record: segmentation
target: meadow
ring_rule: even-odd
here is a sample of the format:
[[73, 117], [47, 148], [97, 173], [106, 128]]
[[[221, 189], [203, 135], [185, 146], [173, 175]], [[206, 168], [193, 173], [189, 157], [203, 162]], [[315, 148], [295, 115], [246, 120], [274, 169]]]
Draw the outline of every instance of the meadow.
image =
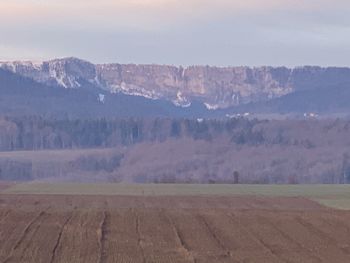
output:
[[2, 191], [5, 194], [50, 195], [79, 195], [134, 196], [252, 196], [275, 197], [304, 197], [318, 202], [324, 205], [340, 209], [350, 209], [350, 185], [255, 185], [211, 184], [210, 185], [204, 184], [128, 184], [106, 183], [53, 183], [31, 182], [29, 183], [23, 183], [13, 184]]

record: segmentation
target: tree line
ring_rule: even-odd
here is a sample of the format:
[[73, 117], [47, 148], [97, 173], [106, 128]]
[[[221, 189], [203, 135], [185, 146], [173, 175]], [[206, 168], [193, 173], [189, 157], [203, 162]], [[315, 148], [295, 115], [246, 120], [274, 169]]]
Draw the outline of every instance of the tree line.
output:
[[97, 119], [48, 119], [41, 117], [0, 117], [0, 151], [60, 149], [109, 148], [132, 145], [143, 142], [161, 142], [168, 139], [187, 138], [208, 141], [224, 137], [237, 146], [282, 145], [299, 147], [309, 149], [326, 144], [343, 145], [349, 141], [350, 121], [342, 120], [329, 120], [325, 121], [309, 120], [291, 120], [273, 121], [239, 118], [216, 120], [218, 119], [172, 119], [164, 118], [146, 119], [142, 118], [110, 119], [103, 118]]
[[151, 141], [163, 141], [169, 138], [174, 138], [189, 137], [195, 139], [209, 140], [218, 136], [232, 134], [232, 140], [238, 143], [259, 142], [259, 135], [251, 130], [258, 121], [250, 121], [243, 119], [237, 119], [221, 121], [217, 120], [175, 119], [138, 119], [134, 118], [124, 119], [93, 119], [89, 120], [51, 119], [45, 119], [41, 117], [2, 117], [0, 120], [0, 151], [59, 149], [90, 148], [105, 148], [123, 145], [132, 145], [140, 142]]

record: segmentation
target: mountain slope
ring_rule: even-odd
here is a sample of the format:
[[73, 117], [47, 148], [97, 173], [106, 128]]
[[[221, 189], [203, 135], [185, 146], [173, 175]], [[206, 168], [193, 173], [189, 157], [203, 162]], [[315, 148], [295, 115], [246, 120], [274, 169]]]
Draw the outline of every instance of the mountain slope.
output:
[[[16, 105], [34, 113], [42, 113], [47, 111], [38, 108], [36, 101], [44, 94], [50, 98], [40, 102], [41, 106], [50, 113], [61, 114], [77, 114], [77, 116], [136, 116], [222, 117], [229, 113], [243, 112], [294, 113], [315, 111], [324, 113], [343, 112], [350, 112], [347, 102], [350, 98], [349, 90], [350, 84], [350, 68], [299, 67], [295, 69], [266, 67], [253, 68], [243, 67], [227, 67], [223, 68], [204, 66], [195, 66], [186, 68], [162, 65], [108, 64], [95, 65], [89, 62], [75, 58], [65, 58], [41, 62], [0, 62], [0, 68], [13, 73], [12, 78], [18, 78], [17, 89], [21, 85], [27, 90], [28, 96], [20, 98], [22, 91], [10, 100], [4, 101], [0, 108], [9, 112], [13, 111], [12, 107]], [[33, 86], [43, 88], [36, 96], [28, 91]], [[0, 85], [6, 82], [2, 78]]]
[[157, 100], [152, 100], [136, 96], [130, 96], [122, 94], [112, 94], [97, 88], [91, 84], [81, 82], [81, 89], [63, 89], [58, 86], [48, 86], [5, 70], [0, 69], [0, 113], [10, 115], [42, 115], [52, 117], [77, 117], [81, 118], [96, 117], [200, 117], [208, 113], [204, 106], [194, 103], [191, 107], [185, 108], [177, 107], [170, 102]]
[[295, 113], [308, 113], [312, 112], [321, 114], [344, 113], [350, 114], [350, 85], [344, 86], [340, 85], [336, 86], [323, 87], [306, 90], [300, 90], [284, 96], [264, 102], [251, 103], [230, 109], [234, 112], [269, 113], [278, 113], [282, 114]]
[[155, 99], [160, 99], [170, 101], [179, 106], [185, 107], [196, 101], [203, 103], [209, 109], [226, 108], [254, 102], [268, 101], [297, 91], [313, 89], [331, 86], [345, 86], [350, 84], [350, 68], [340, 68], [302, 67], [291, 69], [283, 67], [259, 67], [255, 68], [241, 67], [226, 67], [192, 66], [187, 68], [163, 65], [108, 64], [101, 64], [95, 65], [89, 62], [75, 58], [63, 58], [38, 63], [28, 62], [0, 62], [1, 67], [44, 84], [60, 86], [64, 88], [80, 88], [88, 84], [111, 93], [119, 93]]

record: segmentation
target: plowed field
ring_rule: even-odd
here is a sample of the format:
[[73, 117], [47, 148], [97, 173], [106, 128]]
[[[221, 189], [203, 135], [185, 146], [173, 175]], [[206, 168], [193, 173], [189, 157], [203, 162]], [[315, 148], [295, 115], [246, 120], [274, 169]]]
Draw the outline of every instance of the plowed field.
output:
[[145, 197], [127, 196], [37, 195], [4, 195], [0, 196], [0, 262], [53, 263], [63, 262], [102, 263], [118, 262], [122, 263], [169, 262], [209, 263], [218, 262], [268, 262], [296, 262], [350, 262], [350, 212], [327, 208], [307, 199], [295, 197], [255, 197], [241, 196], [221, 197], [152, 196]]
[[0, 182], [0, 192], [14, 185], [15, 184], [11, 183]]

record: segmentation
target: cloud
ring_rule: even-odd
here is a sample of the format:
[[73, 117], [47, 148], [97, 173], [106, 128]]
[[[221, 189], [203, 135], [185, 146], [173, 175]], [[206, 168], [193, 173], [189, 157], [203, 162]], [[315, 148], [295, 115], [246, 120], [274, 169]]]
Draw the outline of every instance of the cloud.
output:
[[243, 15], [251, 13], [262, 14], [260, 13], [278, 12], [282, 10], [293, 11], [340, 9], [350, 8], [350, 2], [346, 0], [234, 0], [136, 0], [53, 0], [1, 0], [0, 7], [0, 21], [4, 21], [21, 22], [25, 21], [30, 23], [39, 22], [51, 23], [54, 21], [84, 22], [88, 24], [106, 24], [144, 28], [160, 27], [199, 19], [202, 20], [208, 20], [223, 16], [238, 15]]
[[28, 54], [37, 58], [46, 57], [78, 56], [97, 62], [117, 62], [195, 64], [238, 65], [283, 64], [336, 64], [343, 65], [349, 62], [350, 31], [350, 0], [189, 0], [36, 0], [0, 0], [0, 32], [1, 38], [0, 53], [3, 57], [28, 58]]

